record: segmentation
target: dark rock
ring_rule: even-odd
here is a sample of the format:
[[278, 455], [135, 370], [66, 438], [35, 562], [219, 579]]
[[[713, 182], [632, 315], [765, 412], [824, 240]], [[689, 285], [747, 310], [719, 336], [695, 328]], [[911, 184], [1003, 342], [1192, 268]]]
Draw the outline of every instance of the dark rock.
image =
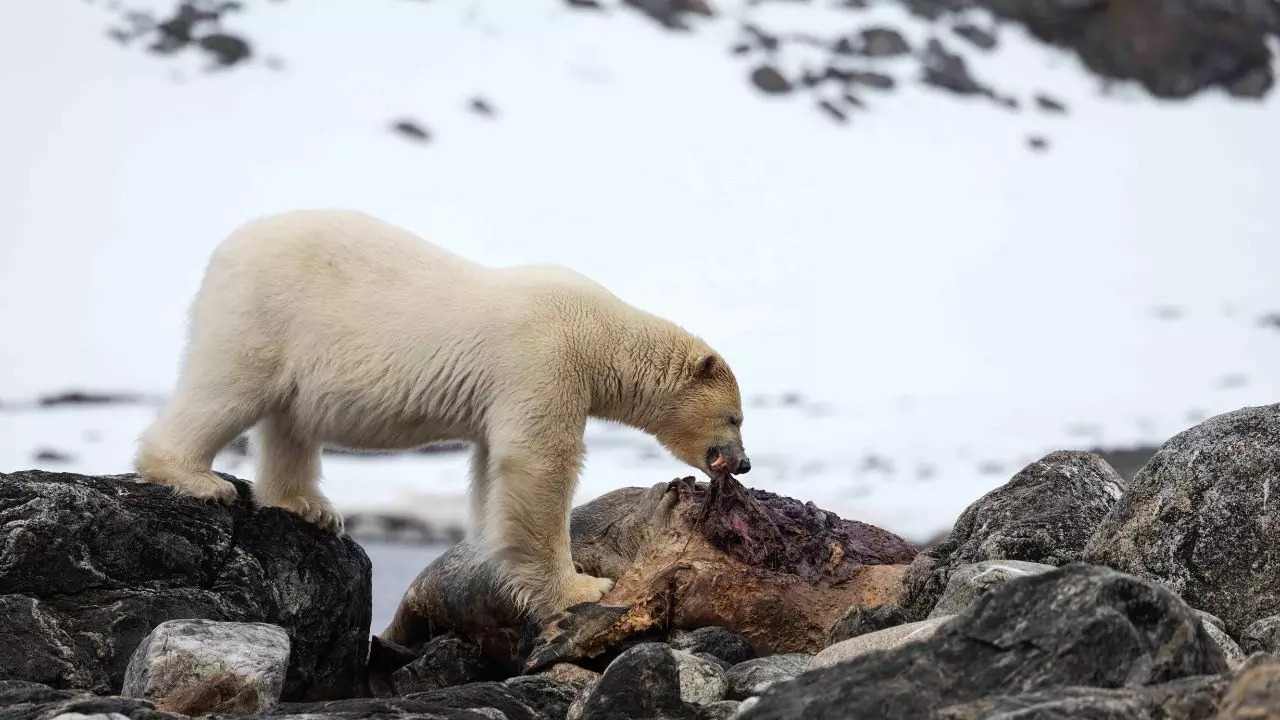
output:
[[763, 65], [754, 69], [750, 75], [751, 82], [760, 90], [768, 94], [788, 94], [795, 88], [777, 69], [770, 65]]
[[896, 30], [889, 28], [874, 27], [863, 29], [859, 34], [858, 52], [863, 55], [869, 57], [891, 57], [907, 54], [912, 50], [902, 34]]
[[414, 121], [408, 120], [401, 120], [396, 122], [392, 125], [393, 130], [401, 134], [407, 138], [420, 142], [426, 142], [430, 140], [430, 135], [429, 131]]
[[1269, 522], [1272, 490], [1280, 490], [1280, 405], [1246, 408], [1214, 417], [1169, 439], [1140, 472], [1125, 496], [1097, 530], [1086, 551], [1085, 559], [1159, 582], [1181, 595], [1190, 604], [1223, 619], [1229, 634], [1238, 636], [1253, 620], [1280, 613], [1280, 557], [1274, 550], [1280, 543], [1280, 524]]
[[505, 675], [501, 668], [486, 658], [478, 647], [451, 634], [445, 634], [432, 639], [419, 651], [419, 658], [395, 671], [391, 678], [397, 695], [402, 695], [450, 687], [479, 681], [504, 679]]
[[1024, 720], [1067, 720], [1078, 718], [1093, 720], [1133, 720], [1138, 718], [1156, 720], [1209, 720], [1215, 716], [1218, 703], [1227, 687], [1228, 681], [1224, 676], [1199, 676], [1152, 686], [1115, 689], [1074, 686], [1054, 688], [1028, 694], [995, 696], [942, 709], [936, 715], [937, 720], [984, 720], [997, 717]]
[[714, 16], [714, 12], [706, 0], [623, 0], [624, 4], [637, 10], [660, 24], [668, 30], [689, 30], [688, 17], [694, 15], [709, 17]]
[[496, 114], [494, 109], [490, 103], [484, 99], [478, 97], [471, 100], [470, 107], [473, 112], [488, 117], [492, 117]]
[[891, 76], [876, 72], [863, 71], [851, 74], [851, 81], [856, 84], [862, 85], [870, 88], [882, 90], [891, 90], [896, 86], [896, 82]]
[[66, 463], [72, 461], [72, 456], [68, 453], [57, 450], [45, 448], [36, 452], [34, 458], [35, 462], [48, 463]]
[[38, 683], [0, 680], [0, 720], [46, 720], [56, 718], [67, 720], [107, 719], [112, 720], [121, 717], [137, 720], [185, 720], [185, 715], [158, 709], [157, 704], [149, 700], [96, 696], [80, 691], [54, 689]]
[[804, 672], [809, 668], [811, 656], [800, 653], [787, 653], [758, 658], [734, 665], [725, 673], [729, 684], [727, 698], [731, 700], [742, 700], [760, 693], [770, 684], [792, 678]]
[[611, 663], [583, 703], [582, 720], [627, 720], [638, 718], [693, 720], [699, 716], [696, 708], [681, 699], [677, 660], [672, 650], [661, 643], [644, 643], [625, 651]]
[[725, 628], [716, 626], [708, 626], [678, 635], [670, 643], [672, 648], [696, 654], [705, 653], [720, 659], [731, 666], [755, 658], [755, 651], [744, 637]]
[[[504, 720], [511, 717], [490, 705], [482, 705], [472, 709], [459, 709], [441, 706], [431, 700], [416, 697], [362, 698], [313, 703], [283, 703], [269, 715], [252, 716], [244, 720], [479, 720]], [[535, 716], [527, 714], [520, 714], [513, 717], [531, 718]]]
[[829, 100], [824, 99], [817, 102], [819, 108], [835, 121], [845, 124], [848, 120], [846, 113]]
[[1081, 559], [1092, 534], [1123, 493], [1127, 483], [1096, 454], [1074, 451], [1054, 452], [1020, 470], [1008, 483], [984, 495], [961, 514], [948, 538], [934, 548], [918, 555], [907, 574], [904, 608], [913, 619], [927, 616], [943, 592], [954, 568], [987, 560], [1019, 560], [1057, 566]]
[[55, 407], [67, 405], [99, 405], [140, 404], [148, 400], [139, 394], [129, 393], [99, 392], [83, 391], [68, 391], [61, 393], [43, 396], [37, 400], [40, 407]]
[[228, 507], [175, 496], [166, 487], [136, 482], [136, 475], [104, 477], [31, 471], [0, 475], [0, 589], [0, 679], [20, 679], [104, 694], [119, 691], [131, 654], [156, 625], [170, 619], [203, 619], [277, 624], [287, 632], [293, 649], [282, 695], [291, 700], [350, 696], [360, 693], [370, 617], [370, 562], [361, 548], [349, 539], [333, 537], [283, 509], [253, 509], [249, 484], [222, 474], [238, 488], [239, 499]]
[[1027, 137], [1027, 143], [1029, 148], [1035, 151], [1041, 152], [1047, 150], [1048, 146], [1048, 142], [1047, 139], [1039, 135], [1032, 135]]
[[997, 46], [997, 38], [992, 32], [979, 27], [970, 23], [961, 23], [952, 27], [952, 31], [957, 35], [963, 38], [979, 48], [985, 50], [991, 50]]
[[160, 19], [145, 11], [130, 10], [125, 16], [131, 27], [114, 29], [111, 34], [118, 41], [126, 44], [140, 38], [149, 38], [148, 50], [158, 55], [171, 55], [187, 49], [198, 48], [204, 51], [214, 63], [214, 67], [230, 67], [247, 61], [253, 54], [251, 43], [242, 36], [228, 32], [225, 28], [225, 14], [243, 9], [239, 2], [208, 0], [182, 0], [168, 17]]
[[1154, 583], [1098, 566], [1074, 563], [1049, 573], [1017, 578], [989, 592], [927, 639], [886, 651], [854, 657], [838, 665], [811, 670], [792, 681], [770, 688], [743, 717], [752, 719], [805, 717], [814, 719], [871, 716], [887, 719], [929, 717], [939, 709], [997, 695], [1021, 695], [1073, 684], [1112, 689], [1169, 682], [1198, 675], [1220, 674], [1227, 670], [1227, 662], [1192, 609], [1170, 591]]
[[923, 81], [927, 84], [962, 95], [972, 95], [977, 94], [994, 95], [990, 88], [978, 82], [970, 73], [966, 61], [959, 55], [949, 52], [941, 42], [935, 38], [930, 40], [922, 59]]
[[980, 0], [999, 16], [1021, 22], [1040, 40], [1073, 49], [1093, 73], [1119, 80], [1136, 80], [1158, 98], [1184, 98], [1216, 85], [1237, 96], [1260, 97], [1273, 87], [1272, 58], [1265, 39], [1280, 31], [1280, 6], [1273, 2], [1200, 2], [1196, 0], [1132, 0], [1125, 2], [1062, 0], [1027, 2], [1023, 0]]
[[898, 605], [879, 605], [869, 608], [855, 605], [851, 607], [837, 620], [828, 633], [825, 646], [830, 646], [850, 638], [905, 624], [911, 620], [908, 616]]
[[1058, 113], [1065, 113], [1067, 110], [1066, 106], [1061, 102], [1043, 93], [1037, 93], [1035, 97], [1035, 101], [1039, 107], [1047, 112]]
[[604, 9], [598, 0], [565, 0], [570, 7], [575, 9], [596, 10]]
[[370, 693], [375, 697], [384, 697], [396, 695], [392, 676], [396, 671], [417, 659], [417, 655], [410, 650], [377, 637], [372, 636], [365, 666], [366, 678]]
[[1275, 615], [1255, 621], [1247, 626], [1240, 636], [1240, 647], [1245, 654], [1252, 654], [1258, 652], [1266, 652], [1280, 657], [1280, 615]]

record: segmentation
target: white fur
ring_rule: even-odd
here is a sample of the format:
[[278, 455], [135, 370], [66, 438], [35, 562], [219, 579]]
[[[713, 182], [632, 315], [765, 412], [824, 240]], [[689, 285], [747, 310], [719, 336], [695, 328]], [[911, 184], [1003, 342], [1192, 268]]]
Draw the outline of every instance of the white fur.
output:
[[660, 434], [663, 410], [686, 381], [690, 360], [712, 352], [705, 343], [668, 322], [633, 308], [584, 276], [559, 267], [488, 268], [471, 262], [362, 212], [297, 211], [259, 219], [239, 228], [214, 251], [192, 309], [191, 330], [180, 380], [171, 401], [141, 440], [135, 464], [143, 480], [169, 485], [183, 494], [229, 502], [235, 490], [211, 471], [213, 456], [247, 428], [257, 425], [261, 460], [253, 490], [258, 504], [285, 508], [340, 533], [341, 519], [318, 488], [322, 444], [377, 450], [410, 449], [439, 441], [464, 440], [475, 444], [472, 472], [474, 521], [482, 536], [505, 560], [517, 598], [545, 615], [572, 604], [598, 600], [614, 582], [574, 572], [569, 552], [568, 514], [583, 454], [582, 435], [588, 416], [609, 418]]

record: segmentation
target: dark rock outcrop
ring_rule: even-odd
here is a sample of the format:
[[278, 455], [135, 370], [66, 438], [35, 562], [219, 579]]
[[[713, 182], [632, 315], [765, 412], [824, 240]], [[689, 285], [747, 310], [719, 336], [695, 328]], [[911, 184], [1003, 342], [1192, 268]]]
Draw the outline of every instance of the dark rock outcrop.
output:
[[287, 632], [293, 649], [282, 693], [286, 699], [317, 699], [349, 696], [360, 693], [370, 617], [370, 562], [360, 546], [318, 530], [290, 512], [252, 507], [249, 484], [225, 475], [237, 488], [240, 498], [228, 507], [175, 496], [165, 487], [136, 482], [135, 475], [100, 477], [31, 471], [0, 475], [0, 679], [28, 680], [60, 688], [89, 690], [100, 694], [119, 693], [130, 656], [155, 626], [170, 619], [203, 619], [277, 624]]
[[946, 540], [916, 558], [908, 572], [903, 606], [914, 619], [926, 618], [944, 591], [954, 568], [987, 560], [1019, 560], [1057, 566], [1081, 559], [1092, 534], [1126, 489], [1126, 482], [1099, 456], [1087, 452], [1061, 451], [1050, 454], [1020, 470], [1007, 484], [993, 490], [965, 508]]
[[1280, 613], [1280, 523], [1273, 520], [1280, 497], [1280, 405], [1246, 408], [1214, 417], [1169, 439], [1138, 475], [1115, 511], [1099, 527], [1086, 552], [1086, 560], [1160, 582], [1182, 596], [1190, 605], [1222, 618], [1229, 634], [1238, 636], [1253, 620]]
[[805, 717], [815, 720], [852, 717], [905, 718], [927, 717], [941, 709], [999, 695], [1022, 695], [1076, 684], [1110, 689], [1171, 682], [1188, 677], [1225, 673], [1228, 664], [1192, 609], [1172, 593], [1157, 584], [1105, 568], [1077, 563], [1044, 574], [1017, 578], [987, 593], [928, 639], [891, 650], [859, 656], [839, 664], [814, 670], [769, 688], [743, 715], [744, 720]]

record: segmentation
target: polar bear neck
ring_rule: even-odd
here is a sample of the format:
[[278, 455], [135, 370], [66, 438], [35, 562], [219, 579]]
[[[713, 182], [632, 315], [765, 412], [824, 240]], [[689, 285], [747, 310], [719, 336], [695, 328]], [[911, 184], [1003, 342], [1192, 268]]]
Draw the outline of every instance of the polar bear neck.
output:
[[685, 382], [689, 360], [701, 344], [698, 339], [672, 323], [640, 311], [633, 311], [623, 317], [602, 319], [599, 327], [586, 334], [588, 339], [580, 350], [583, 361], [583, 374], [589, 383], [592, 397], [590, 413], [592, 417], [619, 422], [652, 433], [663, 411]]

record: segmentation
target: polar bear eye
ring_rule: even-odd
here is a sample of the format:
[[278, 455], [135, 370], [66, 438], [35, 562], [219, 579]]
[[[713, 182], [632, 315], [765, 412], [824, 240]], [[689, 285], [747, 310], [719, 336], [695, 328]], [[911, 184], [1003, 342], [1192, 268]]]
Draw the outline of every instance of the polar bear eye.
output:
[[740, 426], [742, 422], [742, 417], [735, 415], [731, 415], [728, 419], [729, 424], [734, 427]]

